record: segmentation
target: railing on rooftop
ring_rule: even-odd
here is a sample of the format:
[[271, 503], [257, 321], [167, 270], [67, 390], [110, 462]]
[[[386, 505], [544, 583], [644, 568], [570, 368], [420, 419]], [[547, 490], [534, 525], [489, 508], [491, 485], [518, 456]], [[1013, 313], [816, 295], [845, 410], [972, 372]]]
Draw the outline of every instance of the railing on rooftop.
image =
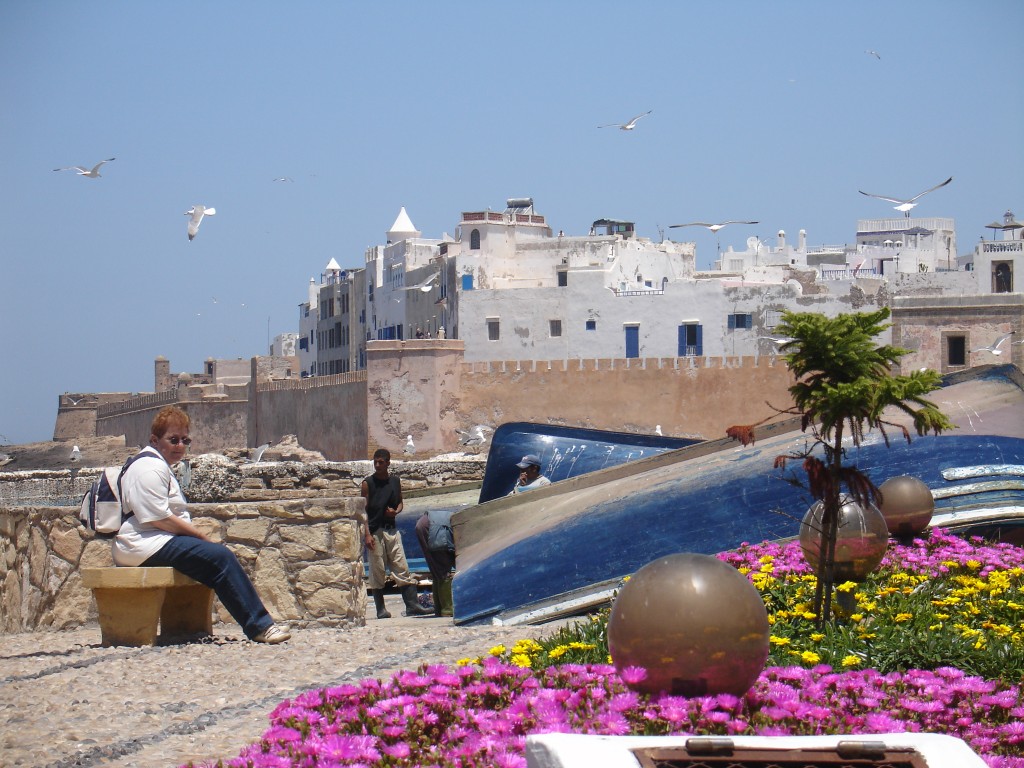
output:
[[870, 277], [874, 277], [879, 275], [878, 271], [874, 268], [857, 268], [851, 269], [847, 268], [827, 269], [822, 268], [820, 271], [820, 276], [822, 280], [844, 280]]
[[1004, 241], [984, 242], [982, 245], [982, 252], [987, 253], [1018, 252], [1017, 253], [1024, 251], [1024, 241]]
[[664, 289], [625, 290], [621, 290], [613, 287], [612, 289], [616, 297], [623, 297], [647, 295], [664, 295]]
[[841, 245], [824, 245], [809, 247], [805, 251], [807, 255], [815, 254], [828, 253], [845, 252], [848, 247], [846, 244]]
[[484, 211], [480, 212], [462, 212], [462, 222], [486, 221], [490, 222], [520, 224], [529, 224], [546, 225], [546, 220], [544, 216], [533, 214], [507, 214], [491, 211]]
[[297, 379], [290, 379], [267, 381], [262, 381], [257, 384], [257, 392], [300, 390], [306, 390], [368, 380], [366, 370], [358, 370], [345, 373], [320, 375]]

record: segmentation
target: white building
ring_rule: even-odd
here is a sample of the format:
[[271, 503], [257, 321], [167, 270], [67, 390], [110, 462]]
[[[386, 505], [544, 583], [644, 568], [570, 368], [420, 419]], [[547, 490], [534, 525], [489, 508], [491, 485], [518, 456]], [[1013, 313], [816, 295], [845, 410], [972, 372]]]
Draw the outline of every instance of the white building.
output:
[[[464, 340], [466, 361], [552, 360], [639, 357], [773, 355], [777, 348], [771, 336], [784, 310], [815, 311], [830, 315], [888, 305], [894, 292], [922, 295], [977, 292], [972, 274], [957, 269], [954, 220], [901, 218], [858, 221], [856, 244], [808, 248], [804, 229], [792, 244], [781, 230], [772, 242], [749, 237], [744, 252], [726, 248], [711, 271], [697, 272], [694, 243], [636, 237], [633, 222], [600, 218], [585, 236], [555, 235], [530, 198], [510, 199], [504, 211], [463, 212], [454, 237], [423, 238], [403, 207], [387, 234], [387, 243], [366, 250], [363, 269], [341, 271], [334, 259], [300, 313], [300, 352], [304, 371], [325, 374], [365, 367], [364, 340], [446, 336]], [[1010, 271], [1024, 270], [1020, 252], [978, 248], [978, 269]], [[314, 339], [306, 313], [318, 316]]]
[[295, 356], [298, 339], [298, 334], [291, 332], [276, 335], [272, 341], [268, 351], [269, 355], [275, 357], [288, 357]]

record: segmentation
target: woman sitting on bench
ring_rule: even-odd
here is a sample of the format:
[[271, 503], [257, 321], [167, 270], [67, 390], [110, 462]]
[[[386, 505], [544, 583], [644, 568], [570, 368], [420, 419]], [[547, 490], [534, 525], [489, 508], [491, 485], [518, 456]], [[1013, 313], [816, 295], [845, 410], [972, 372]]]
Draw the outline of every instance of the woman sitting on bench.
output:
[[273, 621], [234, 554], [226, 546], [211, 541], [192, 524], [185, 500], [171, 466], [183, 459], [191, 442], [189, 435], [190, 419], [186, 412], [174, 405], [162, 409], [152, 422], [150, 443], [128, 467], [119, 481], [123, 512], [127, 515], [114, 541], [113, 560], [119, 566], [171, 567], [213, 590], [231, 615], [251, 640], [264, 643], [280, 643], [290, 638], [288, 631]]

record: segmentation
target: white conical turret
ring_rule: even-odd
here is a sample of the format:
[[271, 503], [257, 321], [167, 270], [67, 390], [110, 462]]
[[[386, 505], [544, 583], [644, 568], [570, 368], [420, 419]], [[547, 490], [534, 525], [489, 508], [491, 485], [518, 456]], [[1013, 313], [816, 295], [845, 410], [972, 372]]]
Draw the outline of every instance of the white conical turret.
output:
[[412, 238], [417, 238], [421, 236], [421, 232], [416, 229], [408, 215], [405, 208], [402, 207], [395, 221], [387, 233], [387, 240], [391, 243], [395, 243]]

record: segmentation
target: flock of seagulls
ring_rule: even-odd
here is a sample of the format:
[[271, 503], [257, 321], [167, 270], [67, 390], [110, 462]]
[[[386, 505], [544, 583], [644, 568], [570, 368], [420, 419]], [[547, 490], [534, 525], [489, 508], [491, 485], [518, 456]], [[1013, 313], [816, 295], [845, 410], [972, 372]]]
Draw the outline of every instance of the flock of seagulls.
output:
[[[213, 216], [216, 212], [215, 208], [201, 205], [195, 205], [184, 213], [190, 217], [187, 229], [189, 242], [194, 239], [204, 216]], [[104, 164], [114, 161], [115, 156], [101, 161], [91, 168], [83, 166], [73, 166], [54, 168], [53, 171], [64, 171], [68, 170], [75, 171], [77, 175], [87, 178], [101, 178], [99, 170]], [[288, 177], [279, 177], [273, 181], [293, 181]]]
[[944, 181], [908, 199], [904, 199], [874, 194], [858, 190], [863, 195], [883, 200], [889, 202], [896, 203], [893, 209], [903, 212], [905, 216], [909, 218], [911, 210], [918, 204], [917, 202], [920, 198], [929, 193], [947, 185], [953, 181], [952, 175]]

